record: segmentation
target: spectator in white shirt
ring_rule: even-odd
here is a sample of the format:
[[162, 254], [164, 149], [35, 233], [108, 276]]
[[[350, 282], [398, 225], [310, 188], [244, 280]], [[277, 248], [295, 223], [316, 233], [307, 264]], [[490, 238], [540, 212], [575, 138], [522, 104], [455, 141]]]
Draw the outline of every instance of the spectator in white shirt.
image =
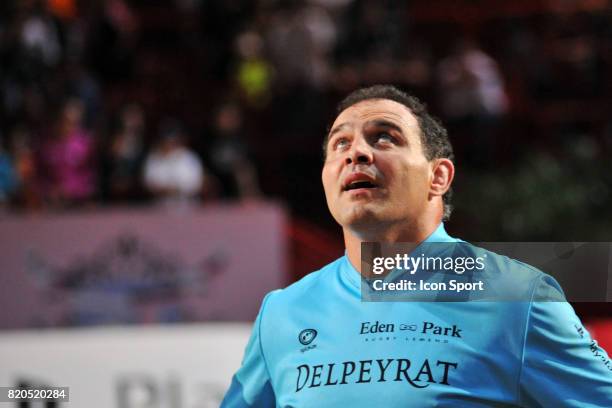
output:
[[162, 128], [159, 142], [147, 156], [144, 167], [144, 185], [156, 198], [168, 201], [188, 201], [194, 199], [202, 192], [205, 176], [203, 166], [199, 157], [185, 145], [185, 136], [182, 127], [177, 122], [173, 121], [165, 124]]

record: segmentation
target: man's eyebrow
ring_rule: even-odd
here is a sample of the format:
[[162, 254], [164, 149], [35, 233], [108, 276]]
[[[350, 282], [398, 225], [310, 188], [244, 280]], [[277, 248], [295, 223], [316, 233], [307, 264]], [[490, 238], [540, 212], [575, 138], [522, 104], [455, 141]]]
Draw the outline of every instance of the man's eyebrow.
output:
[[403, 135], [403, 132], [401, 128], [396, 124], [390, 121], [383, 119], [377, 119], [375, 120], [369, 121], [364, 125], [369, 126], [384, 127], [392, 129], [398, 132]]
[[349, 126], [349, 124], [345, 122], [333, 128], [329, 133], [327, 138], [328, 140], [335, 134], [339, 132], [345, 128]]

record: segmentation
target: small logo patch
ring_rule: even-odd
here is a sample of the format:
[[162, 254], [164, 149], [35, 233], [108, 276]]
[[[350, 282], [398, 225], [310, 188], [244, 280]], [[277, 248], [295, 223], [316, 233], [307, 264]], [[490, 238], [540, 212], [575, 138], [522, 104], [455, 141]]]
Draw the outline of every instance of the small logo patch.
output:
[[302, 331], [301, 331], [298, 338], [300, 343], [303, 345], [309, 345], [315, 339], [317, 335], [317, 331], [314, 329], [306, 329]]

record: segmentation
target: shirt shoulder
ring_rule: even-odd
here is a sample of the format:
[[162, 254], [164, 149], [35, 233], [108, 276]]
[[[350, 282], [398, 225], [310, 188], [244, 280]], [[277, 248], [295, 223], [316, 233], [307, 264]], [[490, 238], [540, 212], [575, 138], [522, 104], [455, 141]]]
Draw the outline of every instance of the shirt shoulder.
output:
[[[477, 268], [464, 274], [476, 281], [483, 280], [486, 290], [479, 294], [483, 298], [471, 298], [475, 300], [502, 301], [529, 302], [543, 299], [536, 296], [549, 295], [555, 300], [564, 300], [557, 295], [563, 293], [559, 285], [553, 277], [531, 265], [505, 255], [463, 241], [449, 244], [455, 247], [451, 250], [454, 258], [472, 259], [481, 262], [482, 268]], [[551, 287], [550, 291], [535, 290], [542, 286]]]
[[297, 303], [301, 304], [321, 297], [333, 290], [333, 282], [339, 272], [340, 265], [343, 258], [340, 258], [316, 271], [312, 272], [283, 289], [278, 289], [270, 293], [269, 298], [267, 302], [266, 309], [274, 309], [278, 307], [285, 307], [291, 304]]

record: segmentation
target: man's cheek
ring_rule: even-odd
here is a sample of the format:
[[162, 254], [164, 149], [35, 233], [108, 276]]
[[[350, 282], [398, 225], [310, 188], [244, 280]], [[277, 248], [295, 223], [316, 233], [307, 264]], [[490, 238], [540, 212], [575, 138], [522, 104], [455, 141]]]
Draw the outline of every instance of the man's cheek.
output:
[[329, 167], [326, 164], [322, 172], [322, 177], [321, 177], [324, 190], [327, 196], [330, 191], [331, 183], [330, 178], [331, 176]]

